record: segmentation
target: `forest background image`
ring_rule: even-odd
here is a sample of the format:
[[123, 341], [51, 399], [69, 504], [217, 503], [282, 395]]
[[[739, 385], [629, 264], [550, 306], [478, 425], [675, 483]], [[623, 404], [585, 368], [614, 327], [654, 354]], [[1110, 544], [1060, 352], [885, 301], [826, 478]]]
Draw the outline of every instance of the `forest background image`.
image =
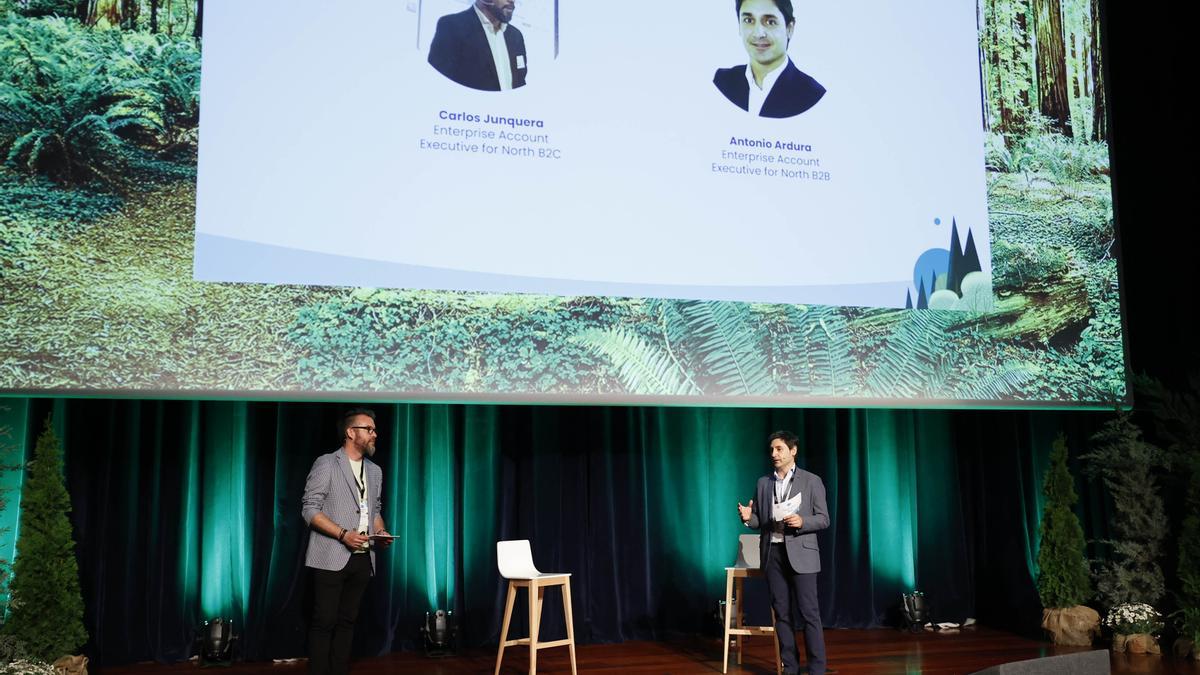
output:
[[[690, 301], [198, 283], [191, 278], [203, 2], [156, 0], [0, 0], [0, 286], [12, 311], [0, 315], [0, 389], [90, 392], [246, 392], [362, 391], [434, 397], [635, 395], [661, 400], [687, 394], [751, 402], [850, 399], [872, 402], [967, 399], [989, 402], [1107, 401], [1127, 395], [1100, 38], [1099, 0], [990, 0], [978, 3], [993, 277], [969, 288], [954, 273], [914, 280], [912, 300], [922, 311]], [[970, 224], [955, 224], [952, 248], [962, 244]]]

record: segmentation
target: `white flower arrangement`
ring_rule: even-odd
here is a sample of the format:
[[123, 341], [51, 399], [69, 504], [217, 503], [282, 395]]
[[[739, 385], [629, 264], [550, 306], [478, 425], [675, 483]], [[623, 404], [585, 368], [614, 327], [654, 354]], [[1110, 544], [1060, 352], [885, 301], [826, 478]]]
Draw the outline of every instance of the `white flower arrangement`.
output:
[[1124, 635], [1143, 634], [1149, 634], [1153, 635], [1159, 633], [1164, 627], [1161, 615], [1150, 605], [1142, 603], [1122, 603], [1111, 608], [1104, 620], [1104, 625], [1112, 629], [1114, 633]]
[[22, 659], [5, 664], [0, 664], [0, 675], [56, 675], [55, 670], [52, 665], [44, 662], [26, 660]]

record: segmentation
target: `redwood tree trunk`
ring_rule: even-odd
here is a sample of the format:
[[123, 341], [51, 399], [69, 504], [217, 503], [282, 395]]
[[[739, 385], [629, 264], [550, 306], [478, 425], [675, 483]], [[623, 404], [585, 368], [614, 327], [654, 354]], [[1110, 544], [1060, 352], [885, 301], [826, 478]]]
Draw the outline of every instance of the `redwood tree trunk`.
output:
[[995, 83], [996, 99], [998, 110], [998, 119], [993, 126], [995, 131], [1005, 135], [1012, 130], [1013, 120], [1013, 114], [1004, 83], [1004, 65], [1001, 58], [1000, 33], [999, 20], [993, 9], [992, 24], [992, 75]]
[[1107, 140], [1108, 132], [1106, 109], [1106, 100], [1104, 84], [1103, 51], [1101, 43], [1100, 0], [1091, 0], [1091, 33], [1092, 55], [1091, 71], [1092, 77], [1093, 111], [1092, 139], [1099, 142]]
[[204, 0], [196, 0], [196, 9], [193, 34], [194, 38], [199, 39], [202, 37], [203, 15]]
[[137, 0], [122, 0], [121, 5], [121, 22], [124, 29], [131, 30], [137, 30], [137, 21], [138, 9]]
[[1037, 80], [1039, 108], [1042, 115], [1054, 122], [1061, 133], [1069, 137], [1074, 135], [1071, 126], [1065, 48], [1063, 32], [1062, 12], [1060, 0], [1034, 0]]
[[[1027, 0], [1019, 3], [1015, 18], [1015, 28], [1021, 37], [1019, 42], [1014, 43], [1013, 63], [1015, 69], [1028, 62], [1028, 55], [1031, 48], [1031, 32], [1029, 28], [1029, 5]], [[1019, 107], [1023, 125], [1026, 126], [1031, 108], [1030, 94], [1028, 89], [1022, 89], [1019, 93]]]

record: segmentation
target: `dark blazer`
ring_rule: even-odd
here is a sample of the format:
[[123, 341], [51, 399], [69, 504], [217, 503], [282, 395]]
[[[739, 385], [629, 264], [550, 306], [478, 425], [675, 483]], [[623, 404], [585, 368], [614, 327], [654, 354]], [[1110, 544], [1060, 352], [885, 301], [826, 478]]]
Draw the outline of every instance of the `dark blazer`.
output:
[[[428, 57], [429, 63], [446, 77], [462, 85], [475, 89], [489, 91], [500, 91], [500, 86], [494, 60], [483, 27], [473, 5], [465, 11], [444, 16], [439, 19]], [[503, 32], [509, 55], [514, 89], [525, 85], [527, 71], [527, 57], [522, 33], [510, 23]], [[518, 69], [518, 55], [522, 66]]]
[[[760, 116], [771, 118], [786, 118], [801, 114], [814, 106], [826, 92], [825, 88], [811, 77], [797, 69], [790, 59], [765, 100]], [[716, 70], [713, 81], [721, 93], [730, 101], [744, 110], [748, 110], [749, 100], [749, 83], [745, 73], [746, 65]]]
[[[803, 521], [802, 528], [784, 528], [784, 542], [790, 564], [796, 573], [815, 573], [820, 571], [820, 558], [816, 532], [827, 528], [829, 524], [825, 487], [818, 476], [797, 467], [790, 487], [789, 498], [801, 493], [801, 503], [799, 513]], [[770, 535], [774, 497], [773, 477], [769, 474], [760, 478], [757, 484], [755, 502], [748, 525], [754, 529], [760, 529], [760, 565], [768, 561], [767, 550], [770, 543]]]

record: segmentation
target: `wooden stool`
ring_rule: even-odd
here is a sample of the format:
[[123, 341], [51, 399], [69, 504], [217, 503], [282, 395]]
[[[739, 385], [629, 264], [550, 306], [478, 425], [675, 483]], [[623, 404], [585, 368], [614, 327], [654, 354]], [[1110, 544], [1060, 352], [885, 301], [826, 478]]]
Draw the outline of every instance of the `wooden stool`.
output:
[[[505, 648], [510, 646], [529, 645], [529, 675], [536, 675], [537, 650], [563, 646], [568, 646], [572, 675], [577, 673], [569, 573], [540, 573], [533, 564], [529, 540], [516, 540], [497, 542], [497, 559], [500, 572], [509, 582], [495, 670], [495, 675], [499, 675]], [[538, 639], [545, 587], [561, 586], [567, 635], [566, 639], [540, 643]], [[518, 588], [528, 588], [530, 637], [526, 638], [507, 640], [513, 607]]]
[[[736, 567], [727, 567], [724, 632], [723, 645], [722, 673], [727, 673], [730, 636], [735, 636], [737, 663], [740, 667], [743, 662], [743, 636], [762, 636], [769, 635], [774, 638], [774, 651], [777, 675], [781, 675], [782, 669], [779, 651], [778, 637], [773, 626], [747, 626], [743, 624], [743, 616], [744, 582], [745, 578], [762, 576], [762, 571], [756, 568]], [[736, 603], [736, 617], [729, 609]], [[774, 623], [774, 613], [772, 609], [772, 622]]]
[[[726, 590], [724, 620], [722, 672], [727, 673], [730, 635], [735, 636], [736, 642], [737, 662], [739, 666], [743, 664], [743, 636], [762, 635], [771, 635], [774, 639], [774, 651], [776, 667], [776, 675], [781, 675], [782, 669], [779, 650], [778, 637], [774, 628], [775, 616], [772, 608], [772, 626], [747, 626], [743, 625], [744, 607], [744, 579], [751, 577], [759, 577], [763, 575], [760, 568], [759, 535], [753, 534], [741, 534], [739, 538], [739, 549], [738, 558], [734, 566], [726, 568]], [[730, 610], [736, 604], [736, 619]]]

